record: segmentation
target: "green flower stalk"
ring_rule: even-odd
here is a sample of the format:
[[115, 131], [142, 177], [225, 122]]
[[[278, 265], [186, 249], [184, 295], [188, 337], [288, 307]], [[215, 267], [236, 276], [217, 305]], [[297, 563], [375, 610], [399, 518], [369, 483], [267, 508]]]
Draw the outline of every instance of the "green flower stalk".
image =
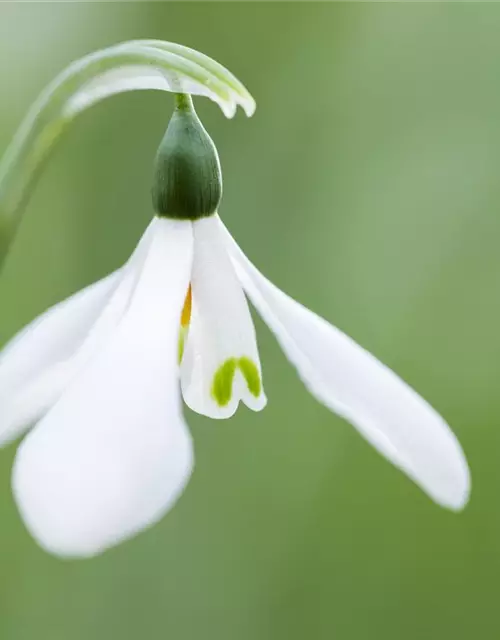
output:
[[18, 226], [25, 206], [49, 155], [78, 114], [105, 98], [127, 91], [145, 89], [154, 89], [186, 94], [201, 95], [208, 97], [218, 104], [226, 117], [232, 118], [239, 104], [250, 117], [256, 108], [254, 100], [239, 80], [220, 64], [202, 53], [181, 45], [155, 40], [139, 40], [119, 44], [88, 55], [70, 65], [44, 90], [32, 107], [0, 162], [0, 267]]

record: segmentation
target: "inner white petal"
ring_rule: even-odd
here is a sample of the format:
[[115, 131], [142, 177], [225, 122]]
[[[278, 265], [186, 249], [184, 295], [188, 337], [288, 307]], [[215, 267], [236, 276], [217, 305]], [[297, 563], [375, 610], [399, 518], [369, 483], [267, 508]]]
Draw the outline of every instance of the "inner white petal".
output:
[[265, 406], [266, 400], [262, 385], [262, 375], [254, 327], [245, 296], [224, 245], [217, 220], [213, 216], [194, 222], [194, 258], [191, 282], [192, 290], [192, 309], [188, 335], [181, 365], [181, 378], [184, 400], [192, 410], [213, 418], [227, 418], [235, 412], [240, 400], [256, 412]]

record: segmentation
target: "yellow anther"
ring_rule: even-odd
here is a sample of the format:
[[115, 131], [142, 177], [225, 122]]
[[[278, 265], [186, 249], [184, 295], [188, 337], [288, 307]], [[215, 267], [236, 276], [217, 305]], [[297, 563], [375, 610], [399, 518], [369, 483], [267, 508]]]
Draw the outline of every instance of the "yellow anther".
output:
[[192, 292], [191, 285], [189, 285], [181, 315], [181, 325], [183, 328], [187, 328], [190, 322], [191, 315], [192, 301]]

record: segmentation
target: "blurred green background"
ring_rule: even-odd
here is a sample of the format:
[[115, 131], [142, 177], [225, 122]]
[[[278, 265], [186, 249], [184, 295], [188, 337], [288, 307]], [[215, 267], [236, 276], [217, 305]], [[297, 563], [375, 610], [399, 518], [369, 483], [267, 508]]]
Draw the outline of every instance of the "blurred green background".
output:
[[[262, 323], [256, 320], [269, 405], [261, 415], [241, 409], [231, 421], [215, 422], [186, 412], [195, 440], [198, 468], [177, 507], [155, 528], [91, 561], [61, 561], [43, 553], [24, 530], [10, 494], [10, 471], [15, 445], [0, 452], [0, 639], [5, 640], [57, 640], [163, 638], [190, 640], [381, 639], [432, 640], [500, 637], [498, 602], [500, 575], [500, 180], [500, 6], [493, 4], [211, 4], [207, 3], [1, 4], [0, 9], [0, 149], [5, 148], [30, 104], [49, 80], [72, 60], [100, 47], [131, 38], [161, 38], [192, 46], [222, 62], [246, 84], [259, 103], [255, 118], [226, 121], [214, 103], [198, 98], [198, 112], [219, 148], [226, 185], [221, 215], [252, 260], [279, 286], [342, 328], [405, 378], [447, 418], [465, 447], [473, 474], [472, 502], [459, 516], [440, 509], [365, 443], [351, 427], [315, 402], [301, 385]], [[150, 217], [151, 163], [174, 104], [171, 95], [140, 91], [112, 99], [83, 114], [59, 148], [35, 192], [0, 281], [1, 342], [47, 306], [110, 271], [127, 258]]]

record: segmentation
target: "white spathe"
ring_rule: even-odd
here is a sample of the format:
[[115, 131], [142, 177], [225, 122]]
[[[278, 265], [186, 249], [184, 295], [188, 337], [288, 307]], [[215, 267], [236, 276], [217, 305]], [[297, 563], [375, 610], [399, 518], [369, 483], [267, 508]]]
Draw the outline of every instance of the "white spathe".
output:
[[[182, 416], [180, 392], [191, 409], [213, 418], [226, 418], [234, 413], [240, 400], [257, 412], [266, 405], [255, 331], [243, 290], [249, 296], [312, 394], [330, 409], [347, 419], [387, 458], [406, 473], [439, 504], [455, 510], [464, 507], [471, 489], [468, 467], [460, 445], [443, 419], [400, 378], [339, 330], [280, 291], [252, 266], [216, 215], [195, 222], [154, 219], [128, 263], [118, 271], [49, 310], [20, 333], [0, 354], [0, 443], [5, 443], [36, 423], [19, 447], [13, 470], [13, 492], [28, 529], [45, 549], [62, 556], [92, 556], [156, 522], [175, 502], [190, 476], [193, 460], [191, 439]], [[192, 304], [186, 343], [180, 366], [178, 346], [181, 312], [191, 284]], [[231, 373], [222, 377], [223, 394], [215, 383], [227, 364]]]
[[[63, 112], [66, 117], [71, 117], [108, 97], [129, 91], [144, 90], [160, 90], [177, 93], [206, 96], [218, 104], [227, 118], [234, 118], [238, 102], [234, 100], [221, 100], [215, 92], [200, 82], [196, 82], [172, 73], [168, 74], [152, 67], [142, 66], [125, 66], [118, 69], [109, 70], [94, 78], [83, 86], [68, 100]], [[247, 112], [249, 116], [253, 114]]]
[[[73, 92], [62, 107], [62, 115], [71, 118], [86, 109], [104, 99], [125, 92], [140, 90], [155, 90], [204, 96], [218, 104], [226, 117], [231, 119], [235, 114], [238, 106], [242, 107], [248, 117], [252, 116], [256, 107], [256, 102], [234, 75], [214, 60], [197, 51], [184, 46], [158, 40], [137, 40], [123, 43], [89, 55], [74, 63], [60, 75], [53, 84], [56, 86], [69, 78], [79, 77], [82, 68], [99, 60], [104, 68], [90, 79], [74, 86]], [[119, 66], [107, 67], [106, 61], [109, 56], [121, 55], [130, 60], [122, 60]]]

